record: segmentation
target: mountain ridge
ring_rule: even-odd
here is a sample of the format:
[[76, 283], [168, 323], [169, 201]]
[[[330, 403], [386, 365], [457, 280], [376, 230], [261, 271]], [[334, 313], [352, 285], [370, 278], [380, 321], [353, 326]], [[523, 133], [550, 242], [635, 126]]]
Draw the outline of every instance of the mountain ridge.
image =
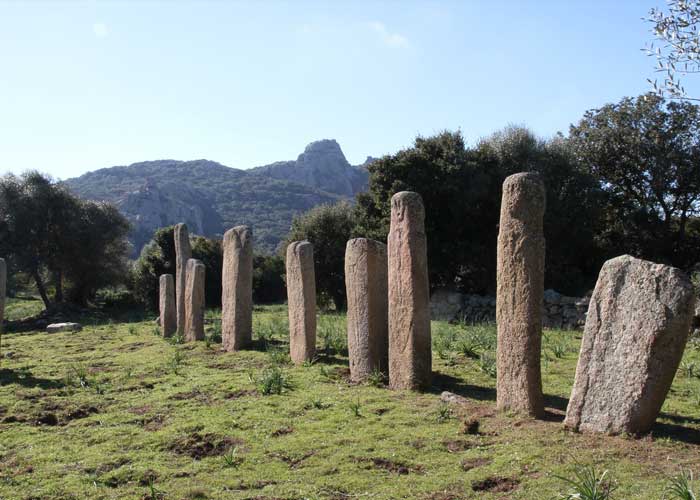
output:
[[[187, 223], [192, 233], [210, 237], [220, 237], [228, 228], [245, 223], [253, 227], [257, 251], [274, 252], [288, 231], [294, 216], [320, 204], [333, 203], [345, 199], [352, 200], [357, 192], [366, 189], [368, 174], [365, 166], [351, 166], [335, 140], [323, 140], [310, 143], [296, 160], [279, 162], [247, 170], [234, 168], [206, 159], [184, 161], [168, 159], [136, 162], [130, 165], [101, 168], [63, 182], [69, 189], [81, 198], [114, 203], [133, 225], [130, 237], [136, 255], [157, 228], [181, 222]], [[277, 168], [283, 163], [284, 170]]]

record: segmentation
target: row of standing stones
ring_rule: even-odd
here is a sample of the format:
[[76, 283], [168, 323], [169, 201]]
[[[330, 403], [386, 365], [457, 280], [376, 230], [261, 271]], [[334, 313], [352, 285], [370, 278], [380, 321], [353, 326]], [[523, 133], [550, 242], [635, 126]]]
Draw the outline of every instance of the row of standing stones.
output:
[[[614, 434], [641, 434], [649, 431], [657, 417], [678, 369], [689, 335], [694, 309], [694, 293], [689, 279], [681, 270], [623, 255], [604, 263], [589, 305], [574, 383], [564, 423], [569, 429]], [[362, 237], [346, 242], [345, 277], [348, 298], [347, 331], [351, 379], [361, 382], [376, 370], [388, 373], [391, 389], [422, 389], [430, 386], [432, 367], [429, 288], [423, 202], [416, 192], [399, 192], [392, 197], [390, 230], [387, 245]], [[497, 252], [497, 408], [539, 418], [545, 414], [540, 365], [543, 313], [545, 246], [543, 231], [545, 189], [537, 173], [519, 173], [504, 181]], [[203, 339], [204, 264], [192, 258], [186, 225], [180, 224], [175, 227], [176, 276], [162, 275], [160, 282], [161, 329], [164, 337], [182, 331], [186, 340]], [[222, 336], [225, 351], [245, 349], [252, 341], [252, 231], [246, 226], [238, 226], [224, 233]], [[288, 245], [286, 263], [291, 360], [298, 365], [314, 358], [316, 341], [316, 299], [313, 246], [305, 240]]]

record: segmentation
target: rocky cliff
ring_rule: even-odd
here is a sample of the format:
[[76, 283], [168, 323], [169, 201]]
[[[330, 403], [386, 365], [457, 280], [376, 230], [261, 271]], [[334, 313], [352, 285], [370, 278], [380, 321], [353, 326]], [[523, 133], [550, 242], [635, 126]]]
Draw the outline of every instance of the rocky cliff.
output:
[[[368, 181], [367, 162], [361, 166], [352, 166], [345, 157], [340, 146], [335, 140], [329, 139], [311, 142], [296, 160], [276, 162], [272, 164], [251, 169], [251, 173], [268, 177], [300, 183], [315, 188], [347, 197], [351, 197], [360, 192], [366, 190]], [[368, 156], [368, 161], [373, 160]]]

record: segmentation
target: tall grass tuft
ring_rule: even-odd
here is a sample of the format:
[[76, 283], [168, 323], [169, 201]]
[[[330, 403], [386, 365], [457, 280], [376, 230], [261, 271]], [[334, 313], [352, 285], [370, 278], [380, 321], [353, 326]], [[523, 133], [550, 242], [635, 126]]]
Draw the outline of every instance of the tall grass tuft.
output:
[[615, 483], [607, 478], [608, 471], [599, 472], [593, 466], [577, 464], [573, 472], [573, 478], [569, 478], [561, 476], [554, 476], [566, 483], [571, 487], [572, 491], [568, 493], [559, 495], [561, 500], [611, 500], [616, 487]]
[[664, 500], [697, 500], [697, 497], [692, 488], [693, 478], [692, 471], [682, 471], [682, 472], [671, 478], [664, 492]]

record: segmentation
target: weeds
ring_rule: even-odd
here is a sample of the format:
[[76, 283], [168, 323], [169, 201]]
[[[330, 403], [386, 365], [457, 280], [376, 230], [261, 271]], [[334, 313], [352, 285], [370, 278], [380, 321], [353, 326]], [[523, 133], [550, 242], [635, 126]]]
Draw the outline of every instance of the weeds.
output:
[[453, 410], [449, 404], [441, 403], [438, 408], [437, 415], [437, 419], [436, 417], [438, 423], [443, 423], [449, 421], [453, 416]]
[[359, 398], [355, 401], [351, 402], [349, 406], [352, 414], [357, 418], [362, 417], [361, 412], [361, 404]]
[[561, 476], [555, 476], [569, 485], [572, 489], [571, 493], [559, 495], [562, 500], [609, 500], [613, 498], [612, 495], [616, 488], [615, 483], [607, 478], [608, 471], [599, 472], [592, 466], [577, 464], [573, 472], [573, 478], [569, 478]]
[[692, 471], [682, 471], [679, 474], [671, 478], [664, 492], [664, 500], [697, 500], [697, 497], [692, 488], [693, 478]]
[[374, 387], [380, 387], [384, 386], [386, 382], [386, 378], [385, 374], [378, 369], [375, 368], [369, 375], [366, 380], [368, 384]]
[[496, 379], [497, 371], [497, 367], [496, 356], [494, 352], [482, 352], [479, 359], [479, 364], [481, 371]]
[[228, 468], [237, 468], [241, 465], [243, 461], [243, 457], [238, 455], [238, 447], [233, 447], [235, 448], [230, 449], [227, 453], [223, 455], [224, 466]]
[[275, 394], [279, 395], [288, 390], [292, 390], [292, 385], [290, 381], [279, 367], [275, 366], [264, 371], [261, 378], [257, 381], [258, 389], [262, 395], [271, 395]]
[[184, 361], [185, 357], [184, 353], [180, 349], [176, 349], [171, 357], [168, 361], [168, 366], [171, 372], [176, 375], [180, 375], [180, 368]]
[[276, 348], [268, 351], [268, 354], [272, 363], [275, 365], [288, 365], [291, 361], [290, 355], [283, 349]]

